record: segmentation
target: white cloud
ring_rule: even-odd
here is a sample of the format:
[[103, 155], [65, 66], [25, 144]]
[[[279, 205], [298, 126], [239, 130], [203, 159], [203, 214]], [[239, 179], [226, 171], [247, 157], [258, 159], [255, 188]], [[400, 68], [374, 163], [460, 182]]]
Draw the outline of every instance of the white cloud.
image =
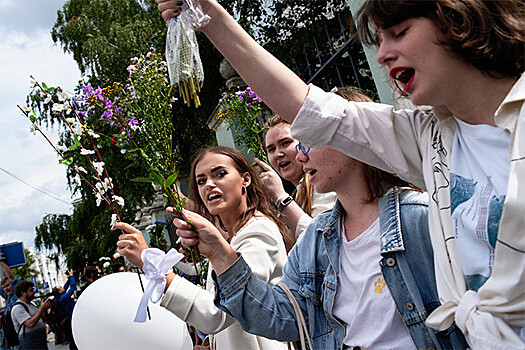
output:
[[[76, 62], [68, 55], [64, 54], [61, 48], [54, 46], [49, 33], [50, 29], [39, 29], [31, 33], [20, 30], [13, 30], [12, 27], [0, 26], [0, 82], [0, 153], [0, 166], [36, 187], [49, 191], [66, 200], [71, 197], [66, 188], [65, 167], [59, 164], [54, 151], [41, 135], [32, 135], [29, 131], [29, 121], [22, 116], [16, 105], [25, 105], [28, 92], [31, 73], [39, 81], [45, 81], [50, 87], [59, 85], [67, 91], [72, 91], [80, 77]], [[51, 198], [4, 173], [0, 172], [0, 232], [0, 243], [15, 241], [23, 241], [26, 247], [34, 246], [34, 229], [47, 213], [71, 213], [71, 206]], [[57, 139], [56, 130], [47, 132], [54, 141]], [[2, 0], [2, 12], [7, 3]], [[47, 3], [57, 7], [57, 1]]]

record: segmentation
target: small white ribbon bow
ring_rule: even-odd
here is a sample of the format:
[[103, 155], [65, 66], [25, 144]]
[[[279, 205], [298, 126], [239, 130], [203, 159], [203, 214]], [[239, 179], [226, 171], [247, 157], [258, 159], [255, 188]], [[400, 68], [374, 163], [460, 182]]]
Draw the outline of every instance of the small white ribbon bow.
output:
[[141, 258], [144, 264], [142, 268], [146, 278], [149, 282], [147, 287], [142, 297], [135, 317], [134, 322], [139, 323], [143, 323], [146, 321], [148, 301], [150, 298], [153, 303], [157, 303], [161, 298], [164, 293], [166, 282], [165, 275], [170, 272], [172, 267], [183, 258], [183, 255], [179, 253], [174, 249], [170, 249], [166, 255], [162, 250], [155, 248], [149, 248], [142, 251]]

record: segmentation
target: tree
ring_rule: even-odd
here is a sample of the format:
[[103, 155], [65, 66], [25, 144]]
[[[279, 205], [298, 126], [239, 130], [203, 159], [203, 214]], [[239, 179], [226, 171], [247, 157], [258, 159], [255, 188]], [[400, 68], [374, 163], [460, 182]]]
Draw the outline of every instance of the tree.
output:
[[38, 271], [34, 269], [31, 267], [36, 261], [36, 260], [33, 255], [28, 249], [24, 249], [24, 253], [26, 258], [26, 264], [12, 269], [14, 275], [22, 280], [26, 280], [30, 278], [31, 277], [35, 277], [38, 275]]

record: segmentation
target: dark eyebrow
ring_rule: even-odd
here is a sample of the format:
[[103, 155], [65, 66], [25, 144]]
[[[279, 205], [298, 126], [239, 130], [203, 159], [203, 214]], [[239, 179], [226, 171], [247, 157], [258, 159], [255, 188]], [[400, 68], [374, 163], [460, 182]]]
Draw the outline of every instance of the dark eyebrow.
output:
[[[221, 165], [211, 169], [212, 174], [213, 173], [221, 169], [226, 168], [226, 167]], [[196, 178], [205, 176], [205, 174], [201, 173], [202, 174], [198, 174], [195, 176]]]

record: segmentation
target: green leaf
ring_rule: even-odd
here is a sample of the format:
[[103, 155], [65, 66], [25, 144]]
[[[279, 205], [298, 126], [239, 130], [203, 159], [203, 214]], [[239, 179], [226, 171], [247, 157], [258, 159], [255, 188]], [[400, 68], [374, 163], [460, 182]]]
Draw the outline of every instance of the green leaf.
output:
[[178, 172], [175, 172], [175, 173], [169, 176], [164, 185], [165, 187], [169, 187], [177, 180], [178, 176]]
[[134, 182], [149, 183], [156, 183], [153, 179], [141, 177], [137, 177], [139, 178], [134, 178], [130, 180]]
[[37, 120], [36, 116], [33, 114], [29, 116], [29, 120], [33, 123]]
[[73, 162], [74, 161], [70, 158], [71, 159], [63, 159], [59, 160], [59, 163], [64, 164], [68, 166], [72, 164]]
[[43, 81], [42, 83], [42, 87], [45, 92], [49, 92], [49, 88], [47, 86]]

